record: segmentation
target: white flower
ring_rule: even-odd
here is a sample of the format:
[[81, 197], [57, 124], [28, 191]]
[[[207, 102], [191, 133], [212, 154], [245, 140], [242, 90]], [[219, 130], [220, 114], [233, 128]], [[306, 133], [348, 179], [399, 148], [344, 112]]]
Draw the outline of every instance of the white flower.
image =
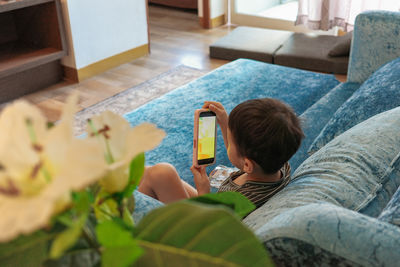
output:
[[76, 110], [77, 95], [73, 95], [68, 100], [64, 108], [62, 118], [59, 124], [47, 130], [47, 122], [37, 108], [23, 101], [17, 102], [5, 108], [0, 117], [0, 242], [8, 241], [16, 237], [20, 234], [27, 234], [46, 226], [53, 214], [59, 212], [67, 206], [71, 191], [78, 191], [95, 182], [104, 175], [106, 166], [101, 148], [92, 140], [77, 139], [73, 137], [73, 117]]
[[105, 158], [108, 164], [108, 174], [99, 182], [108, 193], [121, 192], [126, 187], [129, 179], [129, 164], [134, 157], [143, 152], [153, 149], [161, 142], [165, 135], [164, 131], [149, 123], [144, 123], [133, 128], [131, 128], [129, 123], [122, 117], [110, 111], [104, 111], [101, 115], [93, 117], [89, 122], [87, 131], [89, 136], [98, 140], [101, 144], [103, 148]]

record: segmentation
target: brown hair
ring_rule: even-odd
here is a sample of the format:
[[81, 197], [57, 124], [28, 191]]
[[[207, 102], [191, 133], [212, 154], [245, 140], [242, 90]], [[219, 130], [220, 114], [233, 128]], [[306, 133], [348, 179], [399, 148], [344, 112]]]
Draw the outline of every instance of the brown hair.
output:
[[256, 162], [266, 174], [271, 174], [277, 172], [293, 155], [299, 147], [304, 136], [299, 120], [291, 107], [276, 99], [265, 98], [245, 101], [234, 108], [230, 114], [228, 125], [239, 152], [241, 156], [246, 157]]

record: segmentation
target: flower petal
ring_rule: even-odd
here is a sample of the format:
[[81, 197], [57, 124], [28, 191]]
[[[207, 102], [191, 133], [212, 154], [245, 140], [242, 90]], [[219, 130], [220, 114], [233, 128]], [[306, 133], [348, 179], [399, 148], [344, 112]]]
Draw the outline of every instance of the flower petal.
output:
[[32, 198], [27, 197], [15, 198], [9, 198], [0, 196], [0, 212], [2, 215], [0, 221], [0, 242], [4, 242], [9, 241], [21, 234], [28, 234], [46, 226], [52, 214], [54, 200], [49, 198], [45, 195], [41, 193], [40, 197]]
[[61, 119], [59, 123], [49, 130], [47, 135], [44, 141], [45, 146], [47, 155], [57, 167], [65, 162], [64, 155], [69, 148], [70, 143], [73, 139], [73, 131], [74, 115], [77, 109], [78, 93], [75, 93], [67, 98], [67, 103], [64, 105]]
[[[130, 125], [123, 117], [112, 112], [107, 110], [102, 113], [98, 116], [91, 117], [92, 122], [95, 127], [97, 131], [102, 131], [102, 134], [100, 135], [102, 146], [104, 147], [104, 151], [107, 151], [107, 142], [113, 157], [115, 161], [120, 160], [126, 152], [127, 148], [126, 144], [126, 140], [128, 133], [131, 129]], [[92, 130], [88, 125], [88, 135], [91, 136]], [[107, 138], [104, 137], [107, 136]]]
[[160, 144], [165, 136], [165, 132], [157, 127], [153, 124], [149, 123], [143, 123], [133, 128], [129, 133], [126, 143], [126, 147], [128, 148], [128, 152], [125, 156], [125, 160], [131, 160], [140, 153], [153, 149]]
[[[18, 101], [6, 107], [0, 116], [0, 161], [3, 167], [7, 168], [7, 171], [13, 176], [18, 176], [22, 173], [25, 173], [33, 165], [37, 164], [39, 159], [37, 150], [40, 150], [40, 141], [46, 134], [47, 123], [45, 118], [36, 107], [24, 101]], [[38, 146], [34, 150], [33, 141], [37, 142]]]
[[96, 142], [89, 140], [82, 140], [76, 139], [71, 142], [68, 151], [66, 151], [64, 164], [57, 175], [50, 184], [49, 184], [38, 194], [31, 196], [8, 197], [0, 194], [0, 214], [3, 214], [0, 218], [0, 242], [5, 242], [11, 240], [21, 234], [27, 234], [46, 226], [55, 212], [60, 212], [62, 208], [65, 208], [65, 201], [61, 208], [59, 202], [65, 200], [66, 195], [73, 191], [78, 191], [83, 189], [89, 185], [94, 183], [104, 175], [107, 167], [102, 154], [101, 149]]
[[58, 180], [65, 180], [65, 186], [74, 191], [80, 190], [95, 182], [105, 175], [107, 166], [103, 156], [102, 150], [94, 140], [86, 139], [74, 139], [69, 145], [69, 149], [65, 155], [65, 162], [56, 178]]
[[121, 192], [124, 190], [128, 183], [129, 179], [129, 164], [122, 165], [120, 164], [111, 164], [113, 165], [109, 165], [108, 171], [106, 175], [99, 181], [100, 185], [109, 193]]

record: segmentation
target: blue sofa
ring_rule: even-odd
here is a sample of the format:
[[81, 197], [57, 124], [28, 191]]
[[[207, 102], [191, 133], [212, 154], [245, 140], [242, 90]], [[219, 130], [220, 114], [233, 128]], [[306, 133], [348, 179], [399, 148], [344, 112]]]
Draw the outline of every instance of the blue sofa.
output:
[[[351, 51], [347, 83], [339, 83], [333, 75], [316, 73], [244, 59], [236, 60], [125, 115], [133, 126], [145, 121], [154, 123], [167, 132], [167, 137], [158, 148], [146, 154], [147, 165], [165, 161], [174, 165], [183, 179], [193, 184], [190, 170], [192, 151], [193, 110], [202, 106], [205, 100], [222, 101], [228, 112], [241, 101], [253, 98], [268, 97], [279, 98], [292, 106], [302, 120], [306, 137], [299, 150], [290, 161], [292, 168], [292, 182], [264, 205], [247, 216], [244, 221], [262, 241], [273, 259], [279, 264], [315, 266], [329, 265], [342, 266], [398, 266], [400, 259], [400, 129], [400, 12], [365, 12], [357, 17]], [[135, 192], [137, 206], [134, 215], [138, 221], [144, 214], [162, 204], [140, 193]], [[218, 141], [217, 164], [229, 165], [220, 131]]]

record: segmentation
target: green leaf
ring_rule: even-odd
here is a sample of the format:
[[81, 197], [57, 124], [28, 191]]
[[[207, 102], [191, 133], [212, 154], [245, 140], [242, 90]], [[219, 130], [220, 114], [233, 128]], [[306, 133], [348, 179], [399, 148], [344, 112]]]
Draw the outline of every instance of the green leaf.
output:
[[163, 266], [192, 266], [223, 267], [229, 267], [240, 266], [240, 265], [227, 261], [221, 258], [215, 257], [200, 253], [192, 252], [186, 250], [155, 243], [144, 241], [139, 241], [140, 246], [147, 252], [136, 262], [134, 266], [150, 266], [154, 267]]
[[134, 223], [131, 213], [126, 205], [124, 205], [123, 210], [123, 220], [127, 226], [134, 227]]
[[[154, 262], [152, 266], [203, 266], [202, 261], [197, 259], [199, 254], [207, 261], [210, 266], [220, 266], [218, 262], [228, 262], [242, 266], [273, 266], [272, 262], [269, 258], [266, 251], [263, 246], [254, 234], [242, 224], [242, 222], [225, 207], [218, 207], [197, 203], [185, 201], [171, 204], [153, 211], [143, 218], [137, 227], [137, 238], [155, 244], [153, 245], [144, 245], [140, 243], [146, 251], [145, 255], [136, 262], [137, 266], [149, 266], [151, 260], [163, 264], [157, 265]], [[189, 263], [181, 265], [181, 262]]]
[[73, 203], [73, 207], [68, 211], [58, 216], [57, 215], [57, 220], [67, 227], [67, 229], [57, 235], [53, 242], [51, 246], [49, 257], [52, 259], [57, 259], [63, 255], [65, 251], [66, 251], [75, 245], [81, 235], [83, 228], [87, 220], [93, 201], [93, 196], [91, 192], [85, 190], [80, 192], [74, 192], [71, 194]]
[[224, 205], [232, 209], [240, 218], [244, 217], [254, 210], [255, 210], [256, 206], [249, 200], [244, 196], [237, 192], [220, 192], [218, 193], [212, 193], [189, 199], [187, 201], [193, 201], [208, 204], [217, 204]]
[[128, 210], [131, 212], [129, 213], [133, 213], [135, 206], [135, 199], [132, 193], [130, 196], [126, 198]]
[[132, 240], [132, 236], [130, 232], [125, 229], [123, 229], [120, 225], [113, 221], [106, 221], [96, 226], [96, 233], [98, 240], [102, 246], [109, 247], [117, 246], [121, 246], [128, 243]]
[[118, 204], [107, 192], [103, 191], [101, 191], [98, 195], [95, 202], [94, 208], [95, 216], [99, 223], [110, 220], [114, 217], [115, 217], [119, 216], [118, 205]]
[[114, 221], [106, 221], [96, 226], [96, 231], [97, 237], [100, 243], [103, 247], [102, 260], [102, 266], [106, 267], [110, 266], [115, 267], [122, 267], [129, 266], [142, 254], [142, 250], [136, 241], [133, 237], [131, 231], [127, 230]]
[[141, 153], [135, 157], [131, 162], [130, 164], [129, 175], [129, 180], [128, 185], [125, 189], [123, 194], [125, 198], [131, 196], [134, 190], [138, 185], [143, 175], [145, 167], [145, 153]]
[[102, 254], [102, 267], [121, 267], [130, 266], [140, 257], [142, 253], [142, 249], [140, 247], [137, 242], [133, 242], [124, 246], [116, 247], [110, 247], [106, 248]]
[[83, 228], [86, 222], [88, 216], [87, 213], [82, 215], [81, 215], [78, 220], [74, 221], [72, 225], [64, 231], [57, 235], [52, 244], [50, 251], [50, 258], [55, 259], [56, 259], [62, 256], [65, 251], [72, 247], [76, 243], [80, 236]]
[[47, 257], [48, 244], [50, 240], [54, 234], [42, 231], [38, 231], [28, 236], [21, 236], [14, 240], [7, 243], [0, 243], [0, 262], [2, 267], [29, 266], [41, 266]]
[[74, 222], [73, 221], [71, 218], [71, 211], [69, 210], [56, 216], [53, 219], [54, 222], [58, 222], [65, 226], [70, 227], [72, 226]]
[[72, 197], [74, 204], [74, 211], [75, 209], [78, 214], [88, 213], [94, 200], [93, 199], [93, 195], [88, 191], [84, 191], [80, 192], [74, 192], [72, 193]]

